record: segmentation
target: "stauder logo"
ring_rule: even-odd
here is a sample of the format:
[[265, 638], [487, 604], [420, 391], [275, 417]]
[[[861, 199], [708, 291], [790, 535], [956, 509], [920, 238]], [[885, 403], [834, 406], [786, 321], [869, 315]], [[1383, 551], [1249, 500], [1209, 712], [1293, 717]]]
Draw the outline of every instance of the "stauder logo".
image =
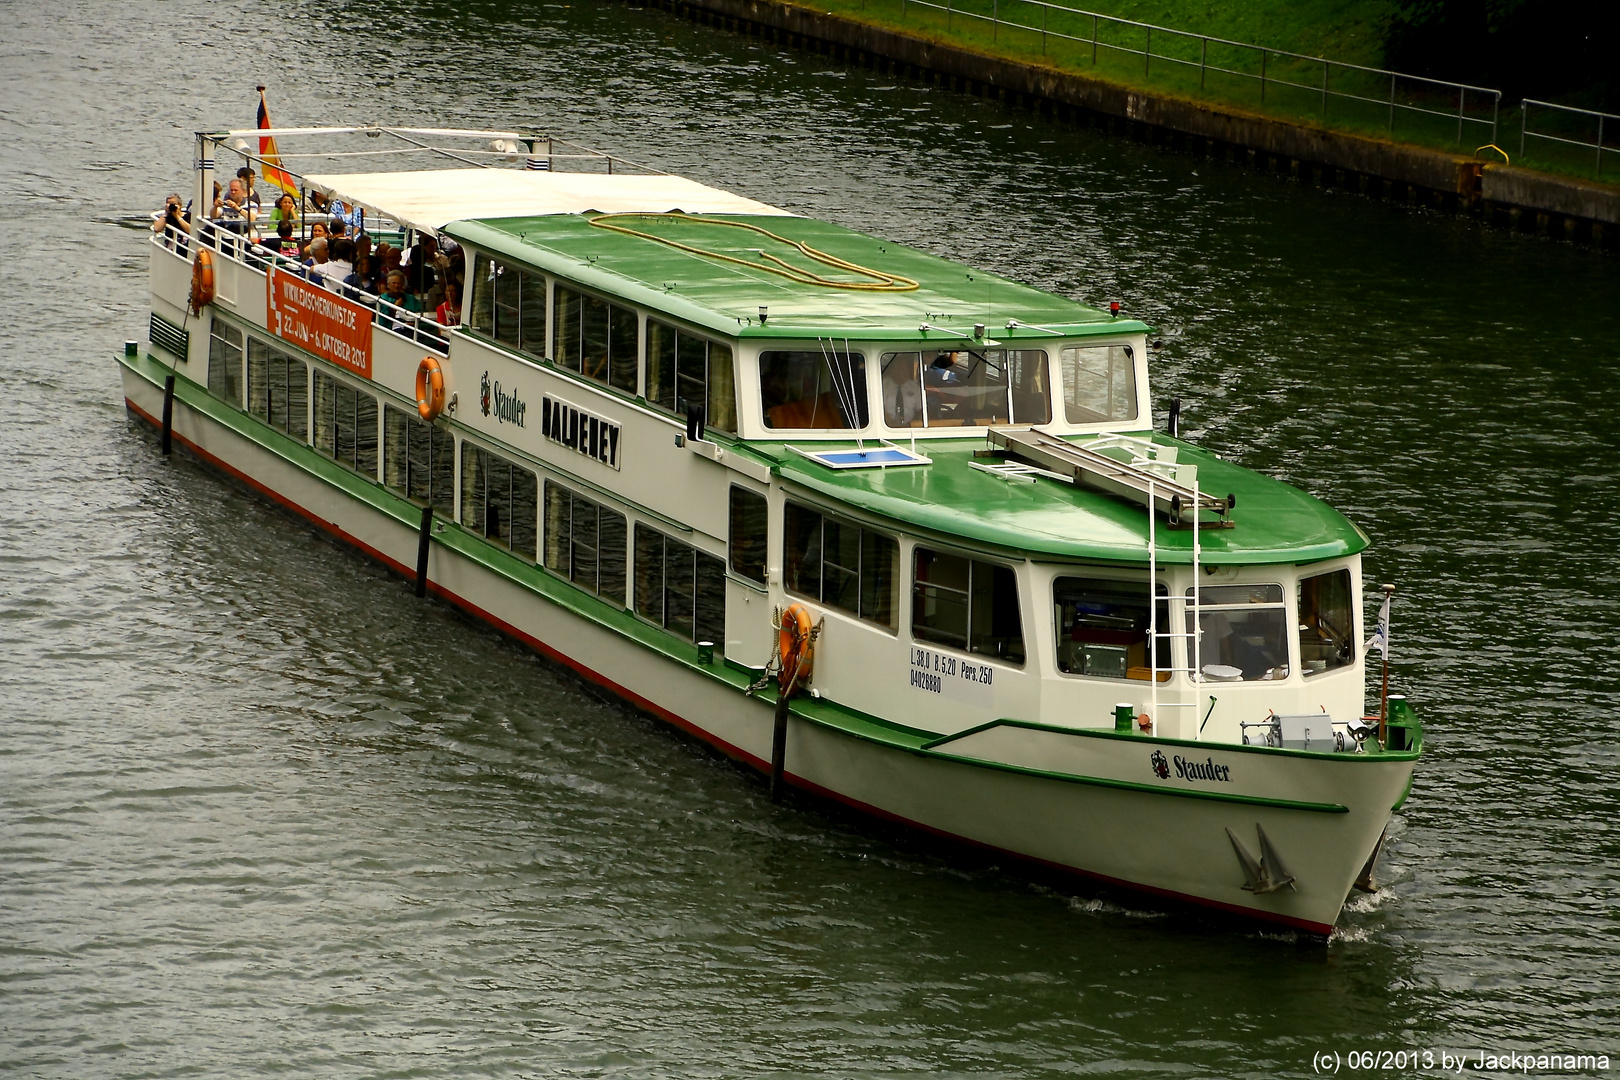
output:
[[482, 376], [480, 388], [480, 405], [483, 415], [490, 416], [492, 411], [499, 422], [514, 424], [519, 427], [525, 427], [526, 403], [519, 398], [515, 390], [510, 392], [503, 391], [500, 381], [491, 382], [488, 370]]
[[1151, 756], [1151, 766], [1154, 773], [1161, 780], [1169, 778], [1169, 764], [1162, 752], [1155, 750]]
[[481, 381], [481, 408], [483, 415], [488, 416], [491, 410], [491, 383], [488, 371], [483, 374]]

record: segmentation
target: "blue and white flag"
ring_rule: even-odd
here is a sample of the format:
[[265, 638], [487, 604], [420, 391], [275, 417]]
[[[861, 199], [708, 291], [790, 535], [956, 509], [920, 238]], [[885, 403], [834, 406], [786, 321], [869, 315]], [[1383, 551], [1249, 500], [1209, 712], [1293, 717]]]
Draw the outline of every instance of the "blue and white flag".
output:
[[1386, 592], [1374, 632], [1367, 640], [1364, 649], [1369, 655], [1375, 648], [1387, 662], [1389, 658], [1389, 622], [1391, 594]]

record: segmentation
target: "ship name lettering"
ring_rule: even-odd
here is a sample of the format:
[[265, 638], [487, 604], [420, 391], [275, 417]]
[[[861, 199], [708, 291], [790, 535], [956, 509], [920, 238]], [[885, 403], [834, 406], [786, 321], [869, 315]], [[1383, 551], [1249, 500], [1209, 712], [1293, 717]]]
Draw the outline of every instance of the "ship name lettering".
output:
[[1215, 764], [1212, 758], [1207, 758], [1205, 762], [1189, 761], [1178, 755], [1174, 758], [1175, 768], [1178, 776], [1190, 782], [1197, 780], [1211, 780], [1219, 782], [1230, 783], [1230, 767]]
[[541, 401], [542, 436], [616, 470], [620, 468], [619, 455], [621, 439], [621, 430], [619, 424], [587, 412], [565, 401], [545, 395]]

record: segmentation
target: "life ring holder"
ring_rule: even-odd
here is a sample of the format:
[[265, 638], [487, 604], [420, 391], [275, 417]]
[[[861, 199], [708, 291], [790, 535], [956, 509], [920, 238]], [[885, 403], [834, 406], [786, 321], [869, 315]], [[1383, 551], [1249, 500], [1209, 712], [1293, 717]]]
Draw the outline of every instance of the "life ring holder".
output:
[[415, 383], [415, 393], [419, 414], [424, 421], [432, 422], [443, 413], [445, 405], [445, 386], [442, 366], [436, 357], [430, 355], [424, 357], [418, 366]]
[[213, 302], [216, 294], [213, 261], [209, 250], [198, 248], [193, 264], [191, 290], [189, 303], [192, 313], [200, 315], [203, 308]]
[[778, 623], [778, 657], [779, 661], [778, 686], [783, 695], [789, 694], [792, 689], [809, 681], [813, 660], [813, 645], [815, 630], [809, 610], [802, 604], [794, 602], [785, 608]]

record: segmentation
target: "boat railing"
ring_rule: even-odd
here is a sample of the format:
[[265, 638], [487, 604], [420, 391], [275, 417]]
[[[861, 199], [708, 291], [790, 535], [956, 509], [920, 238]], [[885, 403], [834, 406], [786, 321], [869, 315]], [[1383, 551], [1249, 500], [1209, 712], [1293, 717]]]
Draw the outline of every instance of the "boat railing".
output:
[[[162, 235], [154, 234], [153, 243], [188, 260], [191, 244], [209, 249], [220, 257], [262, 276], [273, 266], [282, 271], [313, 280], [308, 268], [300, 262], [259, 245], [246, 235], [223, 228], [211, 221], [194, 223], [191, 237], [168, 225]], [[445, 357], [449, 351], [449, 328], [425, 312], [413, 311], [354, 286], [325, 284], [329, 290], [374, 312], [373, 328]]]

